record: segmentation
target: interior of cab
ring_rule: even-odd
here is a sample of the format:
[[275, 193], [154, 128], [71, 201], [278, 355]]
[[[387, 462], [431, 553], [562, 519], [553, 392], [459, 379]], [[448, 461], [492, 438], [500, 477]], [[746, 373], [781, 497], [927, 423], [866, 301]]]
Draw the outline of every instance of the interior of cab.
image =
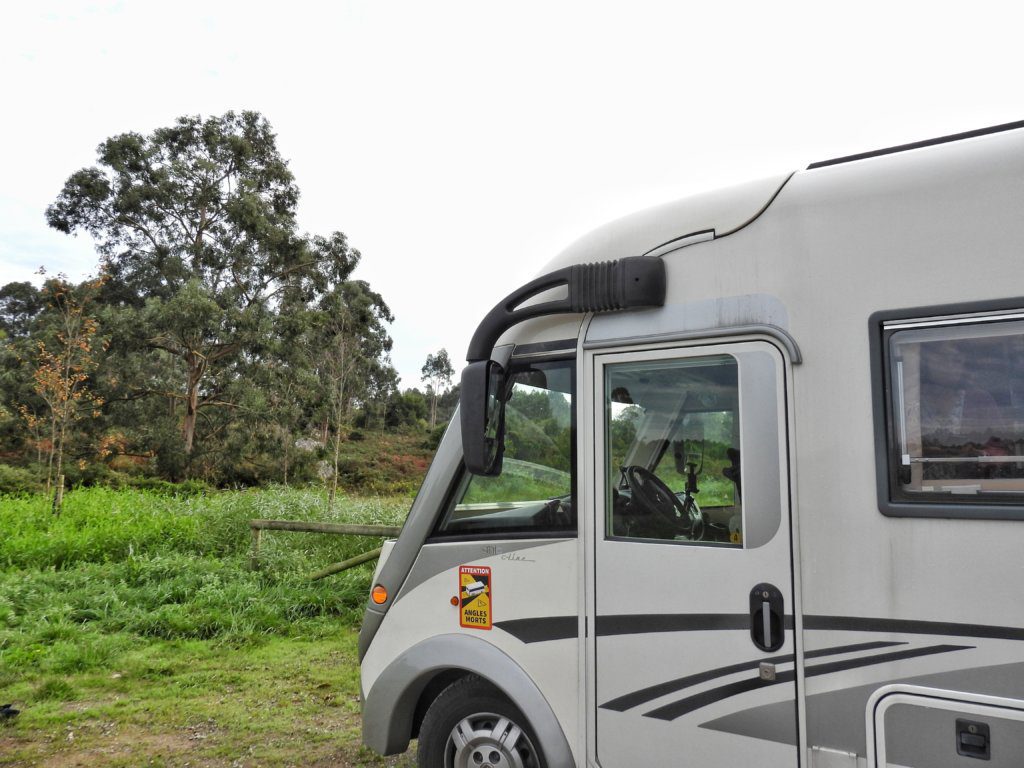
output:
[[606, 535], [610, 537], [738, 546], [742, 544], [742, 508], [738, 386], [738, 371], [735, 359], [725, 354], [707, 357], [620, 363], [605, 367], [605, 464], [608, 492]]

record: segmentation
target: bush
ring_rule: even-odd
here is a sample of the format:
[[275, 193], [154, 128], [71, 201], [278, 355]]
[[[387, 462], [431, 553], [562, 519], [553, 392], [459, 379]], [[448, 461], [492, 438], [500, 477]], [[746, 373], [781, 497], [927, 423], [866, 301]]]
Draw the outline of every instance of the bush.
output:
[[448, 425], [447, 423], [442, 423], [437, 425], [434, 429], [430, 431], [428, 435], [422, 443], [423, 447], [429, 450], [436, 450], [438, 447]]
[[0, 496], [5, 495], [17, 496], [41, 492], [44, 488], [44, 484], [40, 481], [33, 472], [23, 468], [0, 464]]

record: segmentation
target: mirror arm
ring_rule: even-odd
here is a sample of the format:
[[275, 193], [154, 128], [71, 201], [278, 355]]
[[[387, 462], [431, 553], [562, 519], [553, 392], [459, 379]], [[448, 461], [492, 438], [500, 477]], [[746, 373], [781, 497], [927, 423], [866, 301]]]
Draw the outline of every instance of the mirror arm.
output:
[[[666, 290], [665, 266], [660, 258], [640, 256], [606, 262], [572, 265], [539, 277], [515, 291], [500, 302], [487, 314], [474, 333], [467, 355], [467, 362], [489, 359], [495, 343], [508, 328], [530, 318], [562, 313], [605, 312], [663, 306]], [[523, 303], [545, 291], [564, 286], [568, 288], [566, 298], [523, 307]]]

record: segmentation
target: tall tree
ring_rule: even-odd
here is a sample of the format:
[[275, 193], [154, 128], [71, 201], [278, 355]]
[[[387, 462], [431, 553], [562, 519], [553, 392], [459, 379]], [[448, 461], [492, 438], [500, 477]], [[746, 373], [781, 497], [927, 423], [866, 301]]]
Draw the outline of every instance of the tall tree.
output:
[[46, 302], [45, 295], [30, 282], [13, 282], [0, 287], [0, 330], [6, 332], [7, 336], [14, 338], [27, 336], [30, 331], [32, 323], [44, 309]]
[[430, 416], [430, 428], [434, 430], [436, 423], [438, 398], [443, 394], [442, 388], [447, 389], [450, 385], [454, 371], [447, 350], [443, 348], [435, 354], [428, 354], [425, 364], [421, 370], [422, 380], [426, 382], [431, 399]]
[[[362, 281], [346, 280], [336, 285], [320, 302], [320, 324], [311, 336], [322, 383], [326, 393], [325, 403], [332, 450], [333, 470], [329, 501], [333, 504], [337, 489], [340, 453], [344, 430], [349, 421], [353, 403], [373, 397], [386, 397], [396, 377], [388, 359], [392, 343], [383, 324], [394, 320], [383, 298]], [[360, 257], [357, 251], [352, 251], [355, 261]]]
[[[49, 225], [66, 233], [85, 231], [94, 237], [111, 281], [106, 300], [133, 312], [139, 345], [162, 351], [179, 361], [179, 380], [170, 391], [151, 390], [180, 403], [181, 442], [185, 453], [190, 455], [195, 444], [199, 414], [206, 409], [235, 407], [222, 374], [258, 349], [269, 333], [275, 303], [288, 288], [311, 290], [348, 265], [332, 263], [330, 249], [311, 249], [307, 240], [296, 235], [295, 211], [299, 194], [292, 175], [278, 151], [270, 124], [256, 112], [228, 113], [215, 118], [185, 117], [146, 136], [130, 132], [109, 138], [98, 147], [98, 165], [72, 174], [46, 213]], [[139, 383], [136, 388], [146, 392], [151, 386]]]
[[[89, 280], [77, 287], [69, 284], [64, 275], [47, 280], [42, 293], [48, 300], [53, 326], [49, 340], [39, 339], [32, 364], [35, 392], [46, 406], [45, 419], [49, 426], [49, 446], [47, 468], [47, 490], [56, 480], [57, 486], [53, 504], [54, 513], [59, 512], [62, 498], [64, 456], [71, 424], [90, 413], [97, 416], [103, 400], [88, 387], [89, 377], [96, 368], [103, 343], [98, 336], [98, 325], [90, 307], [106, 277]], [[32, 430], [41, 417], [22, 404], [20, 412]]]

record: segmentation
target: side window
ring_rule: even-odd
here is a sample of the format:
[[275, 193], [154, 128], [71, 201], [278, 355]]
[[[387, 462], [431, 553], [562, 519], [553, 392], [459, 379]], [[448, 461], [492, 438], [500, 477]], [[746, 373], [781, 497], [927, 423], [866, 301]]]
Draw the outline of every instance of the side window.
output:
[[574, 492], [574, 410], [575, 364], [574, 359], [513, 365], [505, 413], [505, 445], [502, 474], [495, 477], [474, 476], [466, 473], [455, 495], [455, 501], [434, 533], [438, 536], [455, 535], [556, 534], [571, 536], [577, 531]]
[[[888, 394], [885, 405], [888, 452], [887, 478], [889, 499], [894, 502], [926, 507], [937, 514], [956, 514], [954, 509], [1024, 505], [1024, 322], [970, 319], [920, 322], [893, 322], [882, 325]], [[901, 510], [889, 508], [886, 512], [899, 515]]]
[[607, 483], [606, 534], [613, 538], [657, 540], [739, 546], [743, 539], [738, 362], [731, 354], [705, 357], [618, 363], [605, 366], [605, 475]]

